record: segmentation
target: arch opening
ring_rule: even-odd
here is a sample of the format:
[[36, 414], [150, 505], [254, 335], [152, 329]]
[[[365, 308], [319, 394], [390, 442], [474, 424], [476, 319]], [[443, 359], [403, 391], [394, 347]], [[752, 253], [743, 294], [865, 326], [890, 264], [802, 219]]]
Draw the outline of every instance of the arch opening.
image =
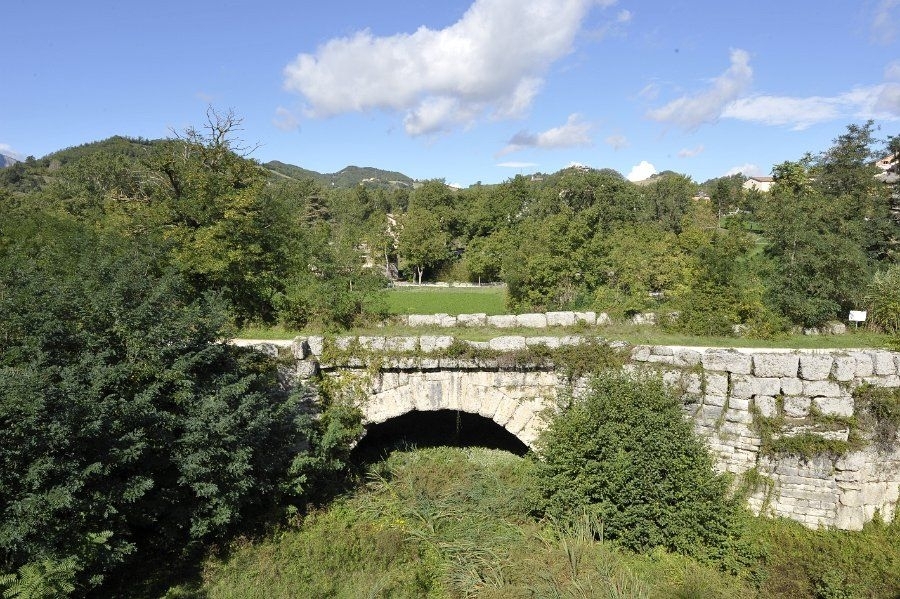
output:
[[504, 428], [486, 417], [461, 411], [447, 409], [432, 411], [411, 411], [381, 423], [367, 425], [365, 434], [353, 450], [354, 458], [366, 462], [382, 459], [395, 450], [416, 447], [435, 447], [439, 446], [462, 447], [475, 446], [508, 451], [516, 455], [523, 456], [529, 451], [528, 446]]

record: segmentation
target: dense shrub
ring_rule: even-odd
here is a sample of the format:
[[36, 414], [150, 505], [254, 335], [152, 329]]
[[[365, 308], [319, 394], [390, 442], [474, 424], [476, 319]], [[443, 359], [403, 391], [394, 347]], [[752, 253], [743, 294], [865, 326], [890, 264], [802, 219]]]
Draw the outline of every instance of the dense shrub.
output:
[[702, 558], [722, 555], [735, 538], [735, 524], [740, 508], [729, 496], [727, 479], [713, 473], [711, 456], [682, 415], [678, 400], [658, 379], [642, 378], [633, 379], [624, 374], [603, 374], [594, 379], [587, 394], [555, 418], [543, 437], [539, 473], [546, 511], [564, 517], [586, 510], [600, 519], [602, 535], [638, 552], [659, 547]]
[[884, 272], [876, 273], [867, 287], [864, 301], [869, 311], [868, 318], [871, 323], [887, 333], [900, 333], [900, 264], [892, 266]]

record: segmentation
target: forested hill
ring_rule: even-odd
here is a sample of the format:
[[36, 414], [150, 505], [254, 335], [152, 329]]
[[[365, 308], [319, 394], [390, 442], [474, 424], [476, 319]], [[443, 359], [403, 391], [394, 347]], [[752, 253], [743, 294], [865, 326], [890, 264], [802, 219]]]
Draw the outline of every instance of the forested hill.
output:
[[0, 168], [4, 167], [9, 166], [18, 162], [15, 158], [2, 154], [0, 154]]
[[348, 166], [341, 170], [334, 173], [321, 173], [278, 161], [270, 161], [262, 165], [272, 171], [296, 179], [312, 179], [326, 187], [345, 188], [351, 188], [363, 183], [371, 187], [380, 187], [389, 189], [404, 188], [412, 188], [414, 183], [413, 179], [399, 172], [389, 171], [371, 167]]

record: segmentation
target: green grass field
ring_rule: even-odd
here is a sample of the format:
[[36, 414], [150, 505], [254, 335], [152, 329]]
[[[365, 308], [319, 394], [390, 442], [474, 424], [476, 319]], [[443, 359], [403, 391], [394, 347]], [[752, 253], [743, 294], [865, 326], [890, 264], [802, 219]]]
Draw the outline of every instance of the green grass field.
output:
[[390, 314], [427, 314], [444, 313], [452, 315], [476, 313], [483, 313], [494, 315], [505, 313], [506, 288], [499, 286], [493, 287], [396, 287], [384, 292]]

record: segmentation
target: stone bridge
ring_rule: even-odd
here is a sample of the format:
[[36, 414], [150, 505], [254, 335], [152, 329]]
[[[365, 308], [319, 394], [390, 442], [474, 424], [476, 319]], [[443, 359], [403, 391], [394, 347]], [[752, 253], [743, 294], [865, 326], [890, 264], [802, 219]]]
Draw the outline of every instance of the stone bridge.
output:
[[[878, 512], [886, 520], [892, 519], [897, 509], [900, 484], [900, 433], [889, 443], [874, 443], [853, 393], [861, 384], [900, 388], [900, 354], [877, 350], [839, 351], [806, 351], [638, 346], [618, 345], [628, 371], [652, 370], [681, 392], [685, 417], [692, 420], [696, 431], [706, 440], [719, 470], [740, 477], [752, 472], [756, 487], [747, 501], [757, 513], [790, 517], [812, 527], [823, 526], [858, 530]], [[340, 388], [352, 391], [368, 425], [379, 424], [409, 413], [448, 410], [477, 414], [498, 424], [531, 448], [557, 408], [564, 389], [576, 400], [587, 381], [569, 381], [547, 357], [557, 348], [589, 342], [586, 337], [497, 337], [486, 342], [462, 342], [445, 335], [410, 337], [308, 337], [295, 339], [291, 346], [296, 365], [296, 378], [314, 381], [341, 381]], [[794, 436], [815, 437], [840, 442], [863, 439], [839, 454], [820, 453], [811, 457], [770, 452], [765, 445], [775, 439]], [[460, 358], [459, 346], [472, 345], [479, 357]]]

